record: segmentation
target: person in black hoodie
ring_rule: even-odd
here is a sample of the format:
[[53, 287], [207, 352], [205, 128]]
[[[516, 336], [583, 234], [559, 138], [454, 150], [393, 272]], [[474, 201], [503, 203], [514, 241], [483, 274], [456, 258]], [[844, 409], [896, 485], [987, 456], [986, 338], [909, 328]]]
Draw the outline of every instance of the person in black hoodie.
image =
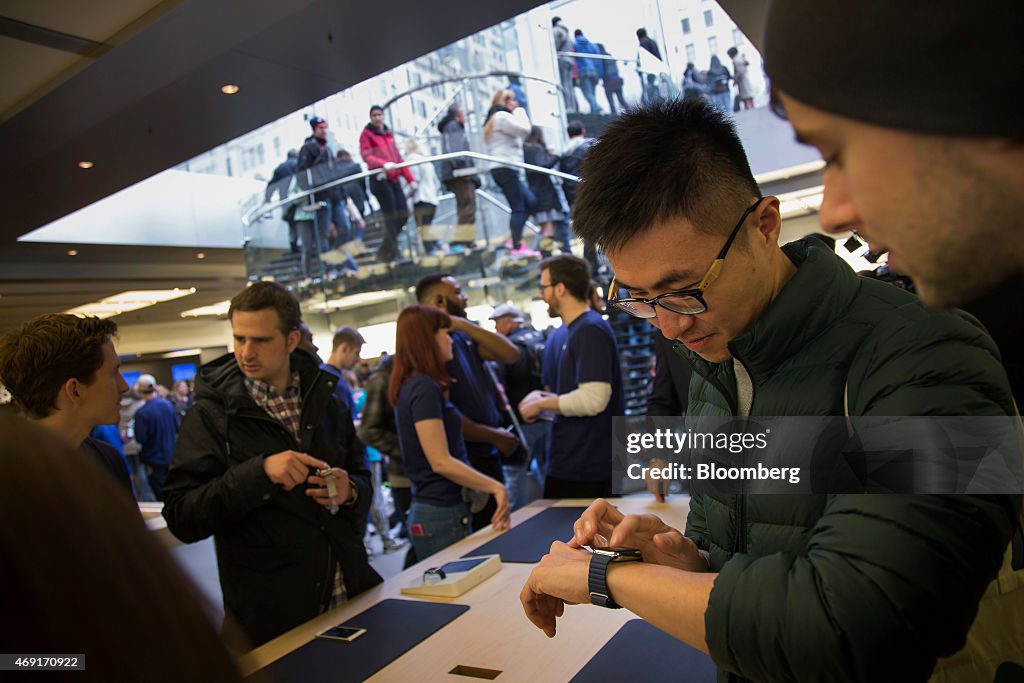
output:
[[320, 369], [313, 356], [299, 349], [301, 314], [296, 298], [276, 282], [257, 282], [233, 298], [228, 312], [236, 350], [201, 367], [196, 388], [197, 403], [183, 421], [164, 490], [164, 516], [172, 533], [186, 544], [214, 536], [225, 611], [235, 617], [255, 646], [267, 641], [382, 581], [369, 565], [358, 527], [372, 500], [373, 492], [362, 446], [356, 436], [349, 410], [332, 394], [336, 378]]
[[[345, 194], [351, 199], [359, 213], [365, 218], [370, 212], [368, 202], [367, 178], [363, 178], [342, 184]], [[340, 149], [336, 155], [336, 170], [339, 177], [343, 178], [359, 174], [364, 170], [360, 164], [354, 160], [348, 150]], [[355, 238], [360, 239], [364, 236], [361, 233], [362, 227], [357, 227], [355, 231]]]
[[[565, 215], [550, 175], [537, 171], [526, 170], [526, 175], [529, 188], [536, 201], [531, 219], [541, 230], [540, 250], [549, 253], [552, 249], [556, 223], [562, 227], [562, 234], [558, 236], [562, 249], [568, 251], [569, 247], [568, 229], [564, 222]], [[559, 162], [559, 157], [551, 153], [547, 148], [541, 127], [532, 126], [531, 131], [524, 142], [524, 159], [526, 163], [545, 168], [550, 168]]]
[[[289, 196], [291, 182], [295, 172], [298, 160], [298, 150], [293, 149], [288, 151], [286, 160], [276, 167], [265, 190], [264, 203], [270, 203], [276, 194], [281, 201]], [[282, 219], [288, 224], [290, 249], [293, 253], [298, 251], [298, 238], [294, 218], [295, 204], [291, 203], [284, 209]]]
[[[296, 169], [299, 186], [303, 189], [310, 189], [340, 178], [335, 162], [334, 154], [327, 143], [328, 124], [322, 117], [314, 116], [309, 121], [313, 131], [300, 149]], [[317, 214], [318, 231], [321, 243], [320, 248], [322, 252], [349, 241], [352, 237], [351, 232], [352, 228], [346, 207], [346, 195], [341, 185], [335, 185], [313, 195], [315, 200], [326, 204], [326, 208]], [[334, 239], [330, 238], [333, 231]]]
[[[446, 188], [455, 194], [456, 201], [457, 223], [451, 245], [471, 246], [475, 242], [476, 234], [475, 218], [476, 214], [475, 190], [481, 185], [476, 175], [479, 171], [471, 159], [453, 159], [441, 162], [441, 179]], [[446, 115], [438, 124], [438, 129], [442, 136], [442, 153], [471, 151], [465, 131], [465, 112], [459, 104], [453, 103], [449, 108]]]

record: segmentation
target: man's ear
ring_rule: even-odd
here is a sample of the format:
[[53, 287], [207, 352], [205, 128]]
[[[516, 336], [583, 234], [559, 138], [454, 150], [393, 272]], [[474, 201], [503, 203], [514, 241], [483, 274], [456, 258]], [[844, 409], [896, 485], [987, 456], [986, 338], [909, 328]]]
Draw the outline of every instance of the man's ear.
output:
[[300, 331], [296, 329], [289, 332], [286, 338], [286, 346], [288, 353], [293, 352], [298, 346], [301, 339], [301, 335]]
[[780, 210], [780, 202], [778, 198], [774, 196], [768, 196], [762, 199], [762, 204], [757, 210], [758, 230], [765, 240], [774, 245], [777, 244], [781, 231], [782, 220]]

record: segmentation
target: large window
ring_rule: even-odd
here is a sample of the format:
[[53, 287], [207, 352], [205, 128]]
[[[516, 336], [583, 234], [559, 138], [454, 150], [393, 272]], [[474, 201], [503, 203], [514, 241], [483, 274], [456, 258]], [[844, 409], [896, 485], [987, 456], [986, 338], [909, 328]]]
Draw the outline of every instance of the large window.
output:
[[682, 21], [682, 28], [684, 35], [689, 35], [692, 31], [691, 23], [689, 18], [683, 18]]
[[713, 14], [712, 10], [705, 10], [703, 14], [706, 27], [711, 27], [714, 25], [714, 21]]
[[692, 43], [685, 45], [686, 58], [688, 63], [695, 63], [695, 45]]
[[733, 32], [733, 45], [740, 49], [743, 45], [745, 36], [741, 30], [737, 28], [734, 28], [732, 34]]
[[718, 43], [717, 36], [712, 36], [708, 38], [708, 44], [709, 50], [712, 55], [716, 55], [718, 52]]

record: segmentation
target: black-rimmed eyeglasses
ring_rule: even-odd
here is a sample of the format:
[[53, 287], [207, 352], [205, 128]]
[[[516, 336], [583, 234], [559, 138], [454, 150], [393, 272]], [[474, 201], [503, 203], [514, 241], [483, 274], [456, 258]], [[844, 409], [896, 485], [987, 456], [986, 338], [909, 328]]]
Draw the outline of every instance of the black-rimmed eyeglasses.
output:
[[[764, 197], [760, 197], [756, 202], [746, 209], [732, 230], [724, 246], [703, 277], [695, 288], [667, 292], [651, 299], [637, 298], [609, 298], [608, 303], [634, 317], [645, 319], [657, 317], [656, 306], [660, 306], [674, 313], [685, 315], [694, 315], [705, 312], [708, 308], [703, 293], [720, 275], [726, 256], [740, 229], [748, 217], [759, 205]], [[612, 297], [617, 297], [619, 290], [613, 277], [609, 290]]]

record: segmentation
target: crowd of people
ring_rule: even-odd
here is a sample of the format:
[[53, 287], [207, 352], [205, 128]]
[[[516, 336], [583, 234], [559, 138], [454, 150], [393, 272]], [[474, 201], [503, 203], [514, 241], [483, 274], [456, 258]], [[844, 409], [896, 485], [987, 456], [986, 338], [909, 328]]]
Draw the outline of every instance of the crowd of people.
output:
[[[184, 542], [214, 537], [226, 611], [252, 645], [261, 643], [378, 584], [361, 537], [378, 491], [363, 442], [400, 464], [409, 488], [406, 529], [420, 560], [482, 527], [509, 528], [511, 510], [530, 495], [521, 480], [540, 470], [545, 497], [599, 497], [532, 571], [519, 596], [527, 619], [552, 638], [567, 604], [624, 608], [712, 657], [723, 680], [1010, 681], [1024, 673], [1024, 543], [1021, 493], [768, 495], [694, 487], [684, 530], [671, 528], [655, 515], [622, 515], [611, 503], [611, 417], [623, 414], [619, 352], [607, 321], [597, 312], [590, 264], [562, 253], [537, 264], [537, 293], [562, 325], [545, 335], [507, 303], [494, 308], [495, 333], [469, 320], [462, 285], [448, 274], [426, 276], [398, 318], [395, 349], [368, 377], [361, 419], [350, 384], [362, 343], [358, 330], [339, 329], [327, 364], [309, 342], [296, 296], [276, 282], [256, 282], [232, 298], [228, 315], [235, 350], [201, 366], [161, 487], [168, 528]], [[931, 14], [935, 30], [907, 34], [898, 45], [875, 28], [918, 19], [914, 9], [898, 5], [774, 0], [766, 25], [766, 66], [773, 80], [774, 107], [828, 162], [820, 220], [826, 233], [857, 232], [914, 286], [859, 276], [818, 236], [780, 245], [780, 201], [760, 192], [731, 118], [701, 97], [651, 103], [619, 117], [586, 155], [585, 175], [573, 202], [573, 229], [588, 244], [603, 249], [615, 274], [606, 303], [652, 324], [673, 345], [654, 361], [661, 415], [685, 411], [692, 426], [714, 418], [777, 416], [973, 416], [1019, 420], [1021, 333], [1019, 316], [1007, 315], [1019, 297], [1024, 248], [1013, 227], [1024, 175], [1021, 120], [1003, 100], [982, 96], [1004, 73], [972, 85], [976, 97], [943, 98], [944, 82], [975, 67], [937, 48], [954, 34], [994, 61], [1007, 43], [977, 41], [982, 28], [1010, 37], [1018, 25], [994, 25], [947, 2]], [[147, 678], [134, 656], [148, 638], [169, 652], [167, 675], [196, 667], [221, 681], [238, 678], [188, 584], [130, 511], [131, 482], [122, 457], [90, 436], [92, 428], [116, 422], [126, 384], [120, 374], [113, 321], [54, 313], [0, 337], [0, 378], [25, 418], [3, 415], [2, 475], [12, 495], [3, 499], [4, 549], [16, 580], [4, 583], [5, 598], [34, 628], [4, 629], [5, 643], [79, 643], [71, 635], [85, 631], [101, 665]], [[148, 619], [77, 622], [80, 587], [99, 593], [120, 615], [140, 601], [126, 593], [125, 569], [151, 590]], [[494, 102], [492, 135], [524, 129], [511, 94]], [[43, 580], [66, 568], [63, 556], [89, 557], [77, 582]], [[890, 68], [897, 58], [917, 64], [918, 84]], [[675, 372], [665, 353], [684, 360], [688, 372]], [[378, 125], [367, 144], [389, 146]], [[158, 392], [141, 379], [135, 389], [142, 397]], [[155, 635], [137, 624], [160, 624]]]
[[[329, 355], [322, 359], [294, 295], [278, 283], [256, 282], [232, 299], [229, 315], [235, 350], [198, 368], [194, 391], [180, 382], [173, 393], [162, 390], [151, 375], [142, 375], [131, 388], [123, 381], [114, 344], [118, 328], [113, 321], [55, 313], [35, 319], [0, 338], [0, 378], [25, 416], [85, 454], [119, 484], [124, 499], [160, 499], [170, 532], [188, 544], [213, 535], [226, 614], [238, 623], [252, 645], [265, 641], [379, 582], [364, 543], [371, 522], [387, 553], [410, 545], [405, 564], [426, 558], [480, 528], [508, 529], [511, 511], [538, 497], [611, 496], [611, 419], [622, 412], [621, 374], [614, 335], [603, 317], [592, 310], [593, 286], [589, 264], [565, 253], [542, 261], [537, 268], [537, 293], [563, 325], [550, 334], [533, 329], [522, 311], [508, 303], [493, 309], [494, 333], [469, 320], [460, 283], [445, 273], [426, 276], [416, 287], [416, 301], [398, 316], [394, 353], [358, 375], [365, 338], [352, 326], [335, 330]], [[119, 412], [128, 415], [139, 458], [131, 464], [108, 443], [89, 435], [118, 421]]]

